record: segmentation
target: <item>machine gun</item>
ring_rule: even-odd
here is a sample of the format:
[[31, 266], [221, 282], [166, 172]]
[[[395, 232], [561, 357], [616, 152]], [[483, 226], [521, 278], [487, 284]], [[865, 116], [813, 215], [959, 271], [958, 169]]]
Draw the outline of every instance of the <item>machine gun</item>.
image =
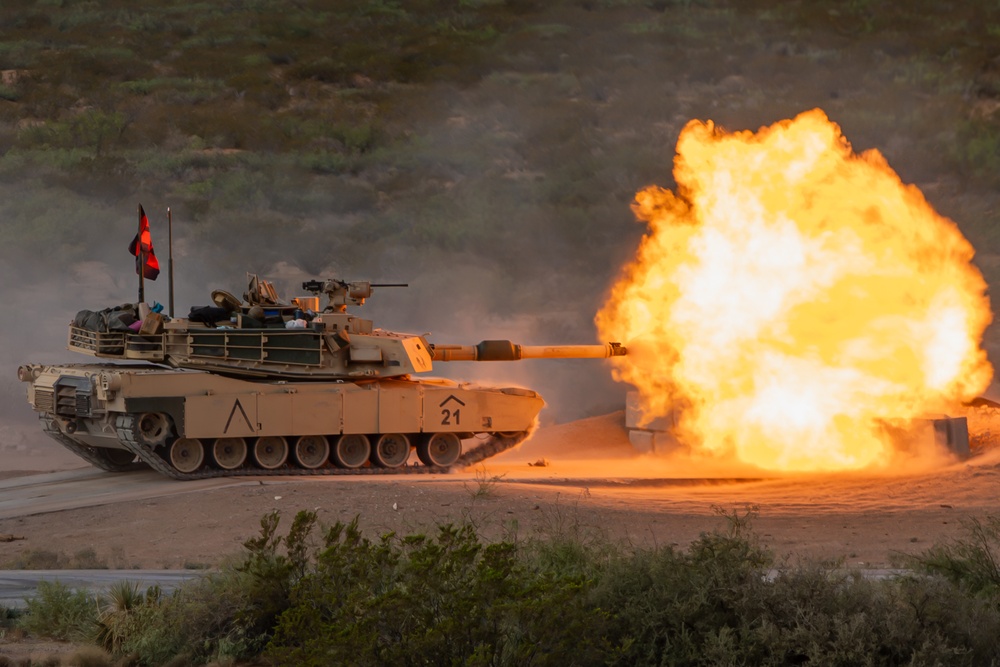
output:
[[362, 306], [366, 299], [372, 297], [372, 288], [391, 287], [409, 287], [408, 283], [372, 283], [368, 281], [346, 281], [334, 278], [325, 281], [311, 280], [302, 283], [302, 289], [318, 296], [321, 292], [326, 294], [328, 298], [328, 304], [325, 312], [345, 312], [348, 305], [353, 306]]

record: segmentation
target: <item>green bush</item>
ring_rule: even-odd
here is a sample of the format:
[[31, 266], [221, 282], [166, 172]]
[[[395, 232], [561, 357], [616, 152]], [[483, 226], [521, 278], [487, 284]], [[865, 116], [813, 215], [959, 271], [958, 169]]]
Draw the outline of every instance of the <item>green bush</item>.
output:
[[16, 609], [3, 606], [0, 606], [0, 636], [8, 629], [15, 627], [17, 621], [23, 614], [22, 612]]
[[86, 110], [64, 121], [59, 121], [28, 127], [19, 134], [19, 145], [24, 148], [39, 146], [49, 149], [53, 148], [74, 149], [87, 149], [98, 155], [111, 148], [119, 141], [127, 126], [128, 122], [124, 114], [119, 112], [108, 113], [97, 110]]
[[935, 545], [918, 556], [908, 560], [909, 564], [927, 573], [942, 576], [974, 594], [1000, 599], [1000, 517], [991, 517], [983, 519], [973, 517], [963, 523], [965, 533], [963, 537], [950, 542]]
[[318, 553], [314, 571], [302, 578], [293, 591], [291, 607], [282, 615], [266, 655], [281, 664], [351, 663], [356, 664], [526, 664], [568, 654], [566, 650], [580, 642], [572, 610], [582, 600], [576, 595], [584, 584], [580, 576], [533, 568], [523, 561], [518, 545], [507, 542], [483, 545], [472, 526], [440, 526], [436, 536], [412, 535], [400, 539], [391, 533], [374, 542], [362, 537], [356, 524], [338, 524], [327, 532], [324, 548]]
[[30, 67], [36, 64], [39, 54], [45, 49], [45, 45], [35, 40], [6, 40], [0, 42], [0, 69], [17, 69]]
[[140, 612], [143, 607], [155, 606], [159, 604], [162, 598], [162, 593], [158, 586], [149, 587], [145, 593], [141, 592], [138, 583], [124, 580], [112, 585], [103, 597], [98, 599], [95, 641], [104, 650], [110, 653], [120, 652], [126, 639], [137, 634], [137, 624], [142, 616]]
[[878, 580], [828, 566], [775, 564], [773, 556], [757, 544], [746, 517], [731, 517], [729, 531], [702, 535], [685, 552], [669, 548], [635, 554], [615, 561], [592, 592], [592, 602], [599, 608], [612, 610], [609, 632], [611, 664], [644, 665], [754, 664], [759, 665], [815, 664], [829, 665], [994, 664], [1000, 659], [1000, 617], [996, 602], [971, 598], [956, 587], [938, 579], [915, 576]]
[[260, 654], [273, 632], [278, 617], [288, 607], [291, 589], [305, 570], [308, 550], [306, 543], [315, 521], [315, 514], [301, 511], [294, 520], [287, 536], [277, 536], [278, 514], [268, 514], [261, 519], [261, 535], [245, 542], [246, 553], [240, 561], [183, 586], [172, 596], [162, 599], [158, 596], [143, 604], [133, 606], [128, 614], [118, 614], [126, 620], [114, 624], [106, 636], [105, 646], [113, 649], [117, 655], [130, 656], [142, 665], [161, 665], [173, 660], [194, 664], [227, 660], [245, 660]]
[[26, 600], [26, 612], [18, 621], [18, 626], [33, 634], [67, 640], [81, 641], [90, 640], [94, 635], [97, 617], [96, 599], [84, 590], [73, 590], [60, 582], [40, 581], [35, 596]]
[[138, 665], [161, 665], [178, 659], [178, 664], [204, 664], [214, 660], [243, 658], [255, 654], [259, 649], [250, 648], [253, 638], [244, 637], [237, 619], [246, 602], [247, 591], [253, 587], [252, 578], [232, 569], [219, 573], [211, 573], [184, 586], [168, 598], [137, 606], [128, 613], [112, 617], [100, 638], [107, 647], [115, 649], [117, 655], [131, 656]]
[[953, 149], [953, 153], [959, 165], [977, 175], [995, 177], [1000, 171], [1000, 125], [981, 120], [965, 122], [959, 129], [957, 138]]

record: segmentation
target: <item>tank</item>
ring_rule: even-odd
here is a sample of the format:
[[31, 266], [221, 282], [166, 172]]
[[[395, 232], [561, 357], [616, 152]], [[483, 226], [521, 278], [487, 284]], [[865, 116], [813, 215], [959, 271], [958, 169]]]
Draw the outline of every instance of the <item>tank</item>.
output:
[[529, 346], [491, 339], [472, 345], [433, 345], [420, 335], [376, 329], [371, 321], [348, 312], [348, 306], [362, 306], [376, 288], [406, 286], [334, 279], [302, 283], [307, 295], [282, 303], [270, 283], [251, 274], [242, 300], [220, 289], [212, 293], [213, 306], [193, 309], [187, 318], [168, 319], [138, 303], [98, 312], [81, 311], [69, 326], [68, 349], [94, 358], [93, 363], [20, 366], [17, 377], [27, 384], [27, 396], [47, 435], [99, 468], [115, 473], [148, 466], [165, 475], [182, 480], [244, 475], [312, 475], [425, 473], [472, 465], [522, 442], [531, 434], [545, 401], [534, 391], [517, 387], [494, 387], [417, 375], [431, 372], [435, 362], [570, 358], [607, 358], [627, 354], [621, 344]]

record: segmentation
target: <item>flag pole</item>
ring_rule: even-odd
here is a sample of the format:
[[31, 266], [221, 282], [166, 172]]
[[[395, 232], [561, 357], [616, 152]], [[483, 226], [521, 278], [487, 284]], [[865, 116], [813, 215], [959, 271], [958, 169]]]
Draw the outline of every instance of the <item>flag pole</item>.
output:
[[145, 258], [142, 245], [142, 210], [141, 204], [137, 206], [138, 228], [138, 249], [139, 268], [138, 272], [139, 276], [138, 303], [141, 304], [145, 302], [144, 295], [144, 278]]
[[168, 220], [168, 268], [169, 298], [168, 302], [170, 318], [174, 316], [174, 278], [172, 248], [172, 217], [170, 207], [167, 208]]

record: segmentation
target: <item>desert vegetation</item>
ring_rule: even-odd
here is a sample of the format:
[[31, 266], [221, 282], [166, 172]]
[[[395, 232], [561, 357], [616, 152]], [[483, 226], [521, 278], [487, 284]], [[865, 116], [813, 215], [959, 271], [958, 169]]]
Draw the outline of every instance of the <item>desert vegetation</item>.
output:
[[[637, 236], [626, 204], [637, 189], [653, 181], [669, 187], [672, 141], [686, 119], [696, 117], [752, 128], [824, 105], [860, 148], [878, 146], [914, 181], [932, 184], [946, 174], [960, 174], [970, 188], [995, 186], [1000, 145], [1000, 69], [996, 64], [1000, 8], [986, 0], [950, 8], [934, 2], [734, 2], [723, 0], [585, 0], [347, 1], [185, 3], [52, 0], [15, 0], [0, 7], [0, 176], [6, 193], [2, 207], [2, 252], [36, 251], [51, 260], [92, 258], [102, 230], [129, 216], [139, 196], [173, 207], [189, 239], [234, 256], [256, 255], [261, 263], [289, 256], [314, 272], [346, 257], [381, 258], [387, 246], [485, 253], [512, 267], [558, 261], [568, 270], [607, 260], [607, 247], [628, 248]], [[292, 244], [290, 235], [321, 234], [328, 244]], [[969, 226], [994, 227], [970, 215]]]
[[827, 563], [790, 563], [761, 546], [752, 527], [753, 511], [724, 513], [720, 526], [686, 547], [637, 548], [601, 539], [578, 527], [525, 540], [512, 525], [506, 538], [491, 541], [481, 538], [473, 524], [439, 526], [431, 534], [364, 536], [354, 522], [321, 527], [312, 512], [299, 512], [283, 535], [277, 512], [263, 516], [259, 535], [245, 542], [243, 555], [169, 596], [122, 581], [99, 600], [57, 584], [46, 584], [15, 624], [28, 632], [92, 643], [106, 652], [108, 664], [230, 664], [235, 660], [274, 664], [654, 665], [665, 664], [983, 665], [1000, 661], [1000, 590], [996, 563], [1000, 554], [1000, 519], [969, 522], [964, 538], [935, 546], [905, 564], [909, 567], [886, 577], [871, 577]]
[[[45, 549], [27, 549], [16, 557], [1, 564], [4, 569], [25, 570], [93, 569], [108, 569], [109, 565], [106, 559], [99, 558], [93, 548], [84, 548], [72, 554], [68, 554]], [[114, 561], [115, 567], [125, 565], [121, 556], [115, 553]]]

